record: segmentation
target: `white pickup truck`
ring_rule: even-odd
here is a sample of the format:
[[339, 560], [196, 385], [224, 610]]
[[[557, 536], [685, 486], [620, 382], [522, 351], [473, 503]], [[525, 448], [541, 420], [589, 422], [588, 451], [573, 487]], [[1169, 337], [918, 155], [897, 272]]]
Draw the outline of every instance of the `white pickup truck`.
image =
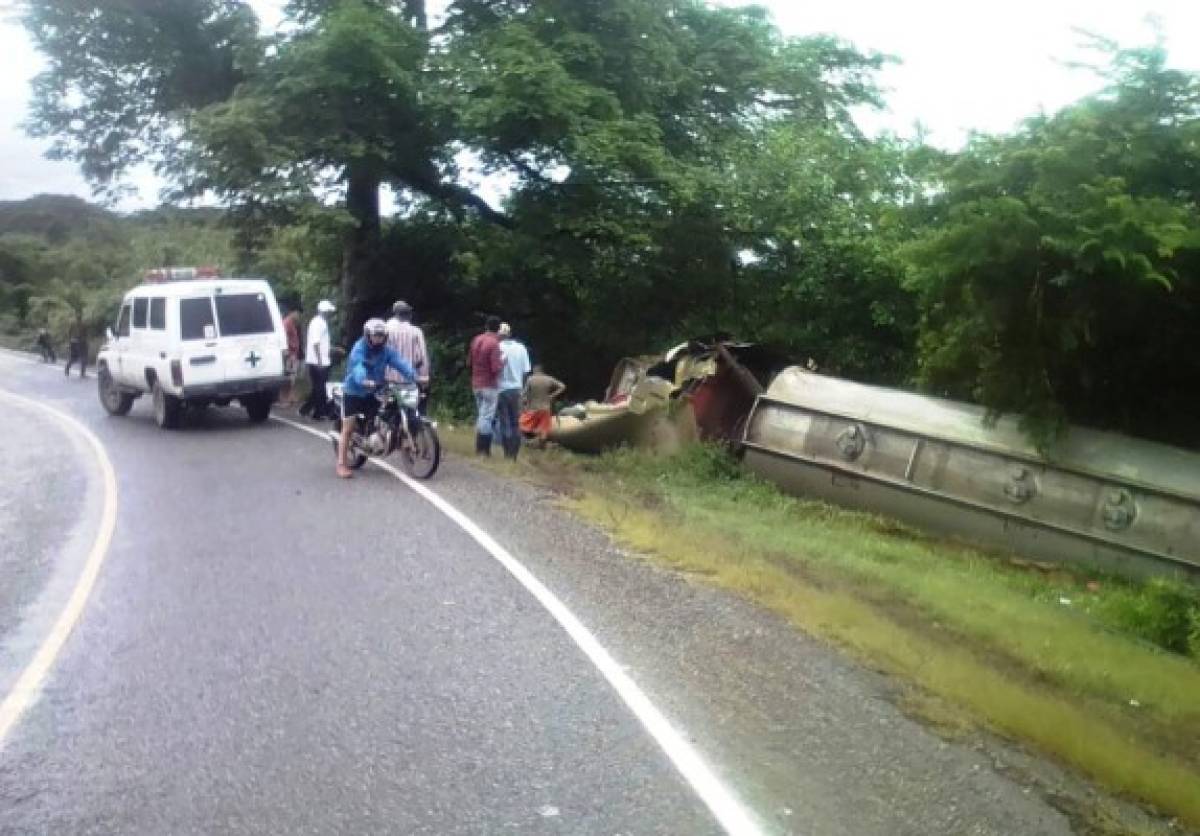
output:
[[148, 392], [153, 397], [155, 422], [162, 428], [177, 428], [184, 406], [227, 405], [236, 398], [254, 423], [265, 421], [280, 388], [285, 384], [286, 341], [281, 318], [272, 289], [264, 279], [187, 279], [143, 284], [124, 296], [118, 319], [97, 359], [100, 404], [112, 415], [124, 415], [130, 410], [133, 400]]

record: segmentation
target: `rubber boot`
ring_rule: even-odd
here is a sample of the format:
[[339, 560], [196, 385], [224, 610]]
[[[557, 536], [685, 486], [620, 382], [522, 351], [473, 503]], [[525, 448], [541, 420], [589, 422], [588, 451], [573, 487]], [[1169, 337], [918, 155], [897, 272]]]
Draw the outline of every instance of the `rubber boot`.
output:
[[490, 456], [491, 448], [492, 436], [478, 433], [476, 435], [476, 446], [475, 444], [476, 453], [482, 456]]

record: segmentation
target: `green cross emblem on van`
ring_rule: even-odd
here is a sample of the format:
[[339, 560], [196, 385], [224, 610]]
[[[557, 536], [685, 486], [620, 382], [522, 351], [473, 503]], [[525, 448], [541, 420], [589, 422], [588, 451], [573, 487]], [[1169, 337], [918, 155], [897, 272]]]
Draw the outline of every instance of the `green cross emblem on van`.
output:
[[246, 363], [248, 363], [252, 368], [256, 368], [258, 364], [263, 358], [255, 352], [255, 350], [251, 349], [244, 358]]

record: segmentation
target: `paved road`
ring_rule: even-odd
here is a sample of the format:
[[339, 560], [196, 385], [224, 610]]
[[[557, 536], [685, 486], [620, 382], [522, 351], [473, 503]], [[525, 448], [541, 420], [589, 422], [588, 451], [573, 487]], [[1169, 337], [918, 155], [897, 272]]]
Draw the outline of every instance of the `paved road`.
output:
[[[0, 750], [0, 833], [720, 833], [711, 811], [560, 625], [474, 539], [401, 483], [373, 468], [347, 483], [333, 477], [329, 446], [281, 423], [250, 427], [238, 409], [214, 410], [177, 433], [157, 430], [143, 401], [124, 419], [108, 418], [96, 403], [94, 386], [0, 354], [2, 387], [35, 397], [78, 418], [99, 437], [116, 469], [119, 493], [116, 533], [94, 590], [37, 703], [19, 720]], [[886, 699], [890, 686], [742, 602], [621, 555], [603, 537], [548, 506], [534, 489], [505, 483], [450, 458], [433, 487], [487, 529], [570, 607], [684, 733], [767, 833], [1067, 833], [1067, 822], [1036, 796], [995, 772], [987, 758], [942, 742], [903, 717]], [[0, 626], [0, 700], [26, 660], [30, 635], [50, 623], [99, 516], [98, 477], [87, 451], [51, 422], [18, 412], [23, 429], [1, 449], [9, 476], [0, 501], [6, 532], [15, 519], [19, 551], [0, 558]], [[71, 527], [50, 510], [79, 495]]]

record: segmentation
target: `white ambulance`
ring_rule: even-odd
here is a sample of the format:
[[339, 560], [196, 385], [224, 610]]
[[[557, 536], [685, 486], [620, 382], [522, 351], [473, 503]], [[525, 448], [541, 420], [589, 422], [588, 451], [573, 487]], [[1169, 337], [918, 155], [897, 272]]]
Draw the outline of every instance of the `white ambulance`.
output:
[[225, 406], [235, 399], [245, 408], [252, 423], [265, 421], [280, 388], [285, 384], [286, 339], [276, 299], [266, 280], [218, 277], [213, 269], [174, 268], [148, 272], [146, 282], [125, 295], [115, 326], [110, 329], [97, 361], [100, 403], [112, 415], [128, 414], [133, 400], [148, 392], [153, 400], [155, 421], [162, 428], [177, 428], [184, 407]]

